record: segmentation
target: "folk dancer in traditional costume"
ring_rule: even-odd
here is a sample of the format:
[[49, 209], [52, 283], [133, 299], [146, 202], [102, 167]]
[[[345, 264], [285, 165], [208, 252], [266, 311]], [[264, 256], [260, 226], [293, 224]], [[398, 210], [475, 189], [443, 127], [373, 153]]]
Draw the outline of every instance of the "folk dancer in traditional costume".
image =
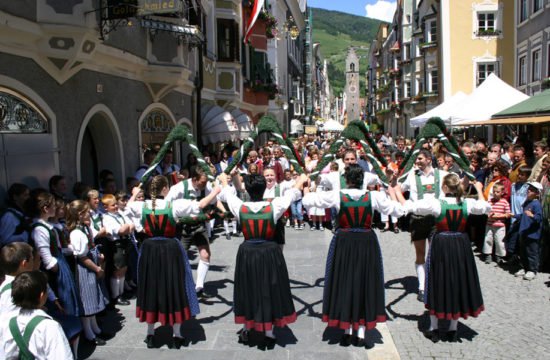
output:
[[[432, 168], [432, 155], [427, 149], [421, 149], [416, 159], [415, 165], [417, 169], [409, 173], [401, 186], [401, 190], [410, 192], [409, 200], [414, 201], [425, 199], [438, 199], [445, 194], [441, 190], [441, 180], [448, 172]], [[410, 220], [411, 238], [415, 248], [416, 258], [415, 265], [418, 281], [418, 300], [424, 302], [425, 276], [426, 241], [435, 231], [435, 217], [429, 214], [422, 215], [413, 213]]]
[[469, 238], [466, 232], [467, 217], [471, 214], [489, 214], [491, 206], [483, 197], [481, 182], [474, 182], [478, 195], [478, 200], [462, 198], [463, 193], [459, 177], [455, 174], [448, 174], [443, 177], [441, 189], [446, 196], [440, 200], [427, 199], [405, 202], [400, 191], [396, 191], [397, 196], [408, 211], [420, 215], [430, 215], [435, 217], [436, 232], [431, 241], [427, 259], [427, 272], [426, 276], [427, 290], [424, 297], [424, 303], [430, 314], [430, 327], [425, 336], [435, 342], [439, 342], [438, 319], [446, 319], [451, 321], [447, 335], [449, 341], [457, 342], [457, 324], [460, 317], [465, 319], [470, 316], [477, 317], [484, 307], [477, 269]]
[[169, 325], [173, 327], [174, 337], [169, 346], [179, 349], [185, 341], [181, 333], [181, 324], [200, 313], [191, 270], [186, 252], [181, 243], [176, 237], [176, 227], [177, 219], [188, 216], [195, 216], [214, 199], [219, 192], [219, 188], [214, 188], [211, 193], [199, 202], [195, 200], [178, 199], [170, 202], [163, 199], [169, 193], [168, 180], [163, 176], [155, 176], [152, 180], [150, 186], [151, 199], [143, 202], [133, 200], [141, 189], [135, 187], [128, 205], [130, 216], [141, 219], [145, 232], [150, 237], [142, 243], [138, 265], [138, 280], [136, 315], [140, 321], [148, 324], [146, 342], [148, 348], [155, 348], [154, 337], [154, 324], [159, 322], [163, 325]]
[[[187, 250], [192, 243], [197, 247], [199, 254], [199, 262], [197, 267], [196, 288], [197, 296], [203, 299], [212, 298], [211, 294], [207, 293], [204, 289], [205, 280], [209, 269], [211, 257], [211, 252], [207, 230], [208, 223], [204, 221], [195, 221], [191, 218], [181, 219], [181, 235], [184, 246]], [[195, 167], [191, 177], [182, 181], [171, 187], [165, 199], [169, 202], [179, 199], [193, 200], [200, 201], [212, 192], [212, 187], [205, 172], [198, 167]], [[217, 199], [213, 197], [209, 205], [213, 205], [217, 203]]]
[[[322, 319], [330, 327], [338, 327], [346, 331], [341, 341], [349, 345], [352, 341], [364, 343], [365, 331], [374, 328], [377, 323], [386, 321], [382, 256], [376, 233], [371, 228], [373, 211], [377, 211], [399, 217], [404, 214], [404, 209], [398, 202], [390, 200], [383, 192], [362, 190], [364, 171], [358, 164], [350, 164], [345, 170], [346, 189], [319, 193], [309, 193], [306, 186], [303, 203], [306, 208], [315, 206], [320, 207], [337, 208], [337, 230], [330, 245], [326, 263], [326, 267]], [[351, 337], [355, 329], [357, 336]]]
[[304, 174], [298, 179], [292, 190], [286, 192], [284, 196], [274, 198], [271, 202], [263, 199], [266, 188], [266, 179], [260, 175], [248, 175], [244, 177], [245, 187], [252, 201], [244, 202], [237, 197], [227, 185], [228, 181], [226, 174], [222, 174], [218, 177], [224, 189], [219, 197], [228, 204], [230, 210], [238, 220], [242, 226], [244, 241], [239, 247], [235, 268], [234, 291], [234, 305], [235, 323], [244, 325], [239, 337], [240, 342], [247, 343], [249, 330], [253, 329], [265, 333], [266, 346], [274, 346], [276, 340], [272, 330], [276, 326], [281, 328], [296, 321], [296, 314], [291, 295], [287, 268], [283, 253], [276, 241], [276, 224], [290, 204], [301, 197], [300, 190], [307, 178]]

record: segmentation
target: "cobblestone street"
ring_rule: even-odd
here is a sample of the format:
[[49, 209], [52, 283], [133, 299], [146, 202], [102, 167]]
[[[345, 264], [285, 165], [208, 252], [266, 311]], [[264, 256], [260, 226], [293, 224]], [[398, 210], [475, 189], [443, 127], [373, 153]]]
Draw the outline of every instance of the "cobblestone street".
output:
[[171, 329], [157, 329], [158, 349], [147, 349], [143, 342], [146, 327], [134, 318], [135, 300], [130, 307], [121, 307], [115, 322], [109, 321], [106, 325], [111, 332], [117, 331], [116, 336], [103, 347], [94, 348], [83, 347], [79, 357], [93, 359], [194, 359], [241, 359], [249, 356], [255, 359], [418, 359], [422, 358], [445, 359], [544, 359], [550, 351], [550, 316], [548, 312], [549, 290], [547, 284], [549, 274], [541, 274], [533, 281], [529, 282], [515, 278], [508, 271], [478, 261], [478, 270], [480, 275], [486, 310], [477, 318], [459, 322], [459, 343], [442, 342], [435, 344], [424, 338], [421, 331], [427, 327], [429, 321], [422, 304], [417, 301], [414, 267], [414, 250], [406, 233], [395, 234], [389, 232], [379, 234], [384, 258], [387, 310], [389, 321], [368, 333], [369, 342], [375, 346], [367, 350], [353, 346], [343, 347], [338, 344], [341, 332], [326, 329], [320, 318], [325, 256], [331, 235], [331, 231], [298, 231], [287, 228], [287, 244], [284, 251], [289, 271], [295, 306], [299, 316], [296, 323], [276, 333], [278, 340], [274, 349], [238, 344], [236, 331], [240, 328], [234, 324], [231, 306], [233, 288], [232, 283], [235, 254], [242, 237], [227, 240], [221, 235], [212, 244], [212, 264], [207, 280], [207, 290], [217, 295], [207, 304], [201, 304], [201, 314], [194, 320], [184, 324], [183, 334], [192, 342], [188, 347], [172, 351], [165, 346]]

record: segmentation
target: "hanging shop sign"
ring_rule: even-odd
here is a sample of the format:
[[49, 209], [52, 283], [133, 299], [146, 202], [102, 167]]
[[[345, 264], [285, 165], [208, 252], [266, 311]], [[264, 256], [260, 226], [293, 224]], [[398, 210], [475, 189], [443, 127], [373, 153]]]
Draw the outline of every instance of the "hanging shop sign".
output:
[[183, 11], [183, 2], [180, 0], [138, 0], [138, 15], [164, 14], [174, 13]]
[[138, 7], [137, 0], [107, 0], [107, 20], [120, 19], [124, 19], [135, 16], [137, 12]]

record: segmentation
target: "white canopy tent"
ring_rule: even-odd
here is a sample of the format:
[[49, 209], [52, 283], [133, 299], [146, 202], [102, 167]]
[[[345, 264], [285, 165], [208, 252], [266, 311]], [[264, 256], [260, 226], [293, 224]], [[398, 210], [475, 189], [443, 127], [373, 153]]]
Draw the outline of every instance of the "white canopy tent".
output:
[[452, 120], [451, 125], [458, 126], [469, 121], [490, 120], [492, 115], [520, 102], [526, 100], [529, 96], [517, 90], [503, 81], [494, 74], [490, 74], [484, 82], [480, 85], [463, 101], [450, 113]]
[[236, 140], [239, 136], [239, 130], [236, 122], [231, 113], [216, 105], [204, 105], [201, 107], [202, 129], [202, 138], [203, 144], [213, 143]]
[[426, 123], [428, 119], [434, 117], [438, 117], [442, 119], [446, 125], [450, 125], [451, 121], [451, 117], [449, 114], [453, 113], [457, 106], [469, 96], [464, 93], [459, 91], [447, 100], [423, 114], [417, 116], [410, 119], [410, 127], [421, 127]]
[[323, 127], [322, 129], [323, 131], [327, 131], [340, 132], [344, 130], [344, 126], [338, 122], [333, 119], [329, 119], [329, 120], [323, 123]]
[[249, 115], [237, 108], [233, 108], [230, 112], [236, 122], [238, 128], [239, 134], [240, 139], [246, 139], [254, 129], [254, 125]]

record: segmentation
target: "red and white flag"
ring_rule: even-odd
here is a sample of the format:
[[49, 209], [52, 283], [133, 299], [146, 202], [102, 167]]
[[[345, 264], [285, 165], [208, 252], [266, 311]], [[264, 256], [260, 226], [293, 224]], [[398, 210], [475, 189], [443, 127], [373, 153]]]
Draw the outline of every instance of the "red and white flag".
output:
[[254, 4], [252, 12], [250, 16], [247, 24], [246, 33], [244, 39], [244, 43], [247, 43], [252, 29], [259, 15], [262, 10], [265, 0], [254, 0]]

